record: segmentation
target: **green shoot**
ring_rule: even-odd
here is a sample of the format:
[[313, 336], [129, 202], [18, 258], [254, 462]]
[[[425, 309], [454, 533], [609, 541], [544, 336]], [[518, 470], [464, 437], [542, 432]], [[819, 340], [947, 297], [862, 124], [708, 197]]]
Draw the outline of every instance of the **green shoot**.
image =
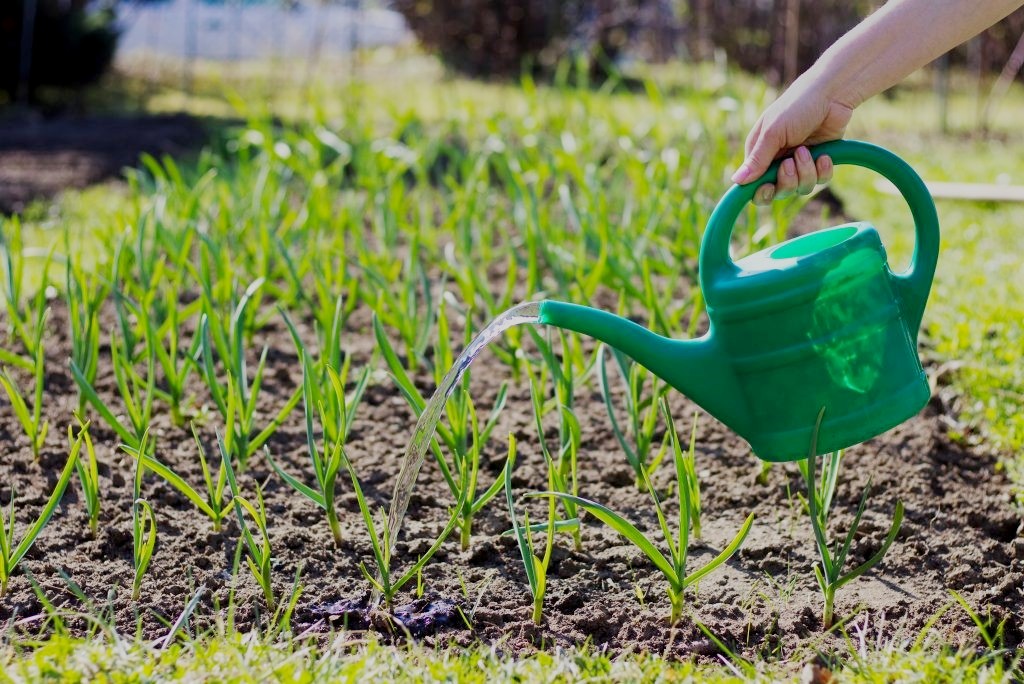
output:
[[662, 397], [660, 403], [661, 411], [667, 425], [669, 442], [672, 448], [675, 462], [681, 463], [686, 476], [683, 480], [689, 485], [689, 491], [685, 499], [689, 507], [689, 518], [695, 538], [700, 539], [702, 535], [701, 530], [701, 502], [699, 480], [696, 470], [695, 455], [695, 450], [698, 421], [698, 412], [694, 412], [688, 450], [684, 453], [681, 444], [668, 404], [667, 398]]
[[0, 384], [4, 389], [12, 406], [15, 415], [29, 439], [34, 459], [38, 461], [48, 430], [48, 422], [42, 418], [42, 411], [45, 368], [44, 348], [42, 344], [36, 344], [33, 362], [34, 391], [31, 410], [26, 402], [25, 396], [15, 380], [6, 369], [0, 371]]
[[406, 349], [406, 369], [413, 372], [424, 359], [424, 353], [427, 347], [431, 325], [431, 314], [437, 307], [433, 301], [427, 276], [419, 257], [419, 241], [413, 241], [404, 265], [397, 261], [386, 265], [389, 269], [385, 272], [377, 270], [370, 262], [362, 264], [377, 296], [377, 300], [371, 304], [375, 313], [390, 327], [398, 331]]
[[114, 410], [101, 399], [86, 374], [86, 370], [81, 368], [73, 357], [70, 361], [69, 367], [83, 397], [93, 407], [108, 426], [115, 431], [125, 446], [137, 451], [151, 422], [155, 392], [155, 355], [149, 346], [146, 356], [147, 363], [145, 377], [138, 374], [130, 357], [127, 344], [112, 331], [110, 339], [111, 358], [117, 388], [123, 404], [127, 425], [115, 415]]
[[983, 619], [969, 604], [960, 593], [953, 589], [947, 590], [976, 626], [980, 635], [988, 648], [990, 656], [995, 657], [1007, 651], [1004, 646], [1004, 633], [1008, 617], [1004, 617], [995, 627], [994, 634], [992, 630], [992, 619]]
[[[72, 261], [66, 269], [66, 298], [68, 306], [69, 335], [72, 347], [71, 358], [89, 386], [95, 384], [100, 352], [100, 308], [108, 293], [109, 289], [98, 276], [88, 277], [79, 263]], [[83, 414], [86, 402], [85, 395], [79, 390], [78, 412]], [[70, 253], [67, 234], [65, 234], [65, 251]]]
[[[257, 506], [253, 506], [248, 500], [240, 496], [236, 496], [234, 500], [236, 510], [248, 553], [246, 560], [248, 566], [253, 576], [262, 590], [269, 610], [273, 612], [276, 608], [276, 602], [273, 592], [271, 576], [271, 549], [269, 535], [267, 529], [267, 519], [265, 505], [261, 487], [257, 484], [256, 488], [257, 496]], [[259, 534], [260, 538], [258, 543], [250, 531], [242, 513], [243, 507], [251, 517]]]
[[79, 429], [77, 438], [73, 438], [72, 427], [68, 425], [68, 439], [74, 451], [74, 445], [84, 439], [85, 457], [79, 457], [76, 462], [76, 468], [81, 485], [89, 522], [90, 536], [96, 539], [98, 531], [98, 521], [100, 510], [100, 490], [98, 472], [98, 464], [93, 443], [89, 434], [89, 422], [83, 422], [79, 419]]
[[167, 319], [159, 329], [151, 318], [145, 317], [145, 337], [147, 346], [153, 350], [163, 374], [165, 388], [156, 388], [157, 395], [169, 405], [172, 424], [176, 426], [184, 425], [184, 418], [182, 410], [188, 378], [197, 364], [195, 360], [200, 340], [198, 335], [194, 336], [192, 342], [187, 350], [181, 350], [180, 331], [180, 313], [175, 292], [169, 290], [165, 295], [164, 305], [167, 310]]
[[41, 352], [41, 342], [45, 327], [45, 320], [48, 312], [46, 292], [49, 281], [48, 275], [57, 243], [52, 245], [48, 252], [43, 266], [41, 283], [34, 295], [28, 308], [23, 308], [21, 304], [25, 293], [24, 270], [26, 251], [24, 246], [20, 220], [16, 218], [6, 223], [13, 227], [9, 240], [0, 229], [0, 263], [3, 267], [4, 277], [2, 281], [3, 289], [0, 293], [6, 307], [9, 336], [20, 340], [27, 354], [27, 359], [0, 347], [0, 362], [21, 367], [26, 370], [32, 370], [32, 362]]
[[[268, 608], [273, 613], [276, 609], [277, 604], [273, 591], [271, 574], [272, 560], [270, 539], [267, 527], [267, 515], [261, 486], [256, 486], [256, 506], [241, 496], [228, 451], [218, 435], [218, 444], [222, 462], [226, 467], [227, 478], [232, 495], [232, 500], [247, 552], [246, 561], [251, 573], [263, 592]], [[245, 512], [251, 517], [259, 537], [258, 542], [245, 519]]]
[[[524, 514], [524, 523], [520, 526], [515, 510], [511, 484], [511, 476], [516, 456], [516, 441], [514, 435], [510, 433], [508, 455], [505, 467], [504, 482], [505, 494], [514, 532], [523, 563], [533, 600], [532, 618], [535, 624], [541, 624], [543, 613], [543, 603], [547, 585], [547, 571], [552, 556], [554, 535], [556, 530], [556, 509], [554, 496], [549, 498], [548, 515], [545, 532], [546, 538], [543, 556], [536, 555], [533, 539], [533, 529], [530, 524], [528, 514]], [[553, 489], [554, 469], [548, 468], [548, 487]]]
[[157, 459], [154, 455], [132, 451], [128, 451], [132, 456], [141, 460], [143, 468], [158, 475], [195, 505], [199, 510], [211, 520], [214, 532], [220, 531], [223, 522], [231, 509], [232, 501], [223, 502], [227, 480], [226, 474], [227, 468], [223, 460], [219, 465], [215, 480], [211, 472], [204, 446], [193, 423], [192, 430], [194, 440], [197, 445], [205, 489], [205, 495], [201, 494], [172, 469]]
[[[141, 495], [141, 488], [146, 468], [143, 459], [138, 455], [148, 453], [149, 433], [147, 429], [142, 435], [137, 449], [135, 449], [136, 463], [133, 484], [132, 524], [133, 538], [133, 566], [134, 570], [131, 600], [138, 601], [141, 594], [142, 579], [150, 563], [155, 547], [157, 532], [156, 518], [153, 508]], [[128, 453], [132, 453], [132, 447], [122, 446]]]
[[[575, 381], [571, 364], [571, 354], [566, 351], [560, 363], [550, 344], [538, 335], [534, 336], [544, 361], [538, 379], [527, 365], [526, 370], [530, 380], [531, 400], [535, 424], [541, 449], [549, 472], [550, 488], [563, 493], [578, 495], [578, 456], [581, 440], [580, 424], [572, 409]], [[562, 499], [567, 518], [556, 522], [556, 529], [571, 532], [576, 551], [583, 549], [576, 504], [572, 500]], [[559, 420], [557, 452], [552, 452], [545, 438], [543, 419], [549, 411], [557, 411]], [[541, 388], [545, 386], [547, 373], [551, 376], [554, 384], [555, 392], [552, 400], [545, 402]], [[562, 335], [563, 350], [567, 350], [566, 337]], [[534, 525], [536, 531], [542, 528], [544, 524]]]
[[326, 442], [347, 442], [356, 411], [369, 380], [371, 370], [376, 364], [376, 355], [357, 379], [351, 396], [346, 396], [343, 388], [347, 385], [351, 369], [352, 355], [342, 355], [340, 335], [342, 322], [345, 318], [342, 298], [337, 298], [330, 332], [319, 335], [323, 338], [320, 348], [320, 358], [314, 361], [287, 313], [279, 307], [280, 312], [292, 336], [300, 361], [303, 365], [304, 381], [309, 367], [309, 399], [305, 396], [306, 388], [302, 387], [307, 414], [315, 405], [320, 415], [322, 428]]
[[732, 541], [713, 559], [696, 571], [687, 575], [687, 566], [693, 506], [690, 501], [691, 492], [696, 488], [695, 476], [679, 443], [678, 436], [673, 429], [669, 433], [669, 438], [673, 443], [676, 489], [679, 512], [676, 534], [670, 528], [655, 488], [650, 481], [647, 470], [643, 470], [644, 486], [652, 498], [661, 530], [669, 549], [669, 556], [665, 556], [646, 535], [626, 519], [614, 511], [596, 502], [555, 491], [550, 491], [532, 495], [570, 499], [632, 543], [645, 554], [668, 581], [668, 591], [671, 607], [670, 621], [673, 625], [680, 619], [684, 605], [686, 589], [726, 562], [740, 547], [754, 522], [754, 513], [749, 515]]
[[380, 529], [375, 521], [361, 487], [356, 471], [343, 450], [343, 463], [349, 475], [371, 546], [374, 563], [377, 571], [374, 577], [364, 562], [360, 562], [359, 568], [375, 593], [383, 597], [386, 609], [390, 610], [396, 595], [408, 582], [421, 576], [422, 569], [438, 550], [451, 533], [459, 524], [460, 512], [465, 504], [469, 489], [465, 481], [468, 473], [463, 472], [463, 481], [460, 486], [461, 497], [457, 502], [446, 525], [428, 550], [413, 563], [403, 574], [397, 575], [392, 574], [391, 559], [392, 540], [386, 513], [382, 508], [379, 512], [380, 518]]
[[816, 449], [819, 428], [824, 414], [824, 408], [818, 414], [807, 459], [797, 462], [807, 489], [807, 508], [820, 558], [820, 566], [814, 565], [814, 573], [823, 597], [823, 625], [826, 630], [833, 626], [835, 594], [839, 588], [870, 570], [882, 560], [893, 543], [900, 528], [904, 513], [902, 501], [897, 500], [892, 522], [888, 533], [879, 550], [862, 564], [843, 574], [843, 569], [861, 520], [866, 508], [870, 487], [870, 480], [862, 495], [853, 521], [842, 543], [837, 539], [831, 546], [828, 540], [827, 525], [836, 487], [842, 451], [829, 454], [824, 457], [828, 462], [820, 478], [816, 471], [817, 458]]
[[[470, 379], [466, 372], [462, 386], [455, 391], [445, 407], [449, 425], [438, 424], [431, 448], [443, 476], [452, 494], [462, 502], [459, 511], [460, 544], [463, 551], [469, 547], [473, 520], [477, 513], [501, 491], [503, 473], [483, 492], [478, 495], [478, 479], [482, 450], [489, 440], [505, 405], [508, 387], [504, 382], [500, 387], [493, 407], [484, 424], [480, 424], [475, 405], [466, 389]], [[425, 410], [427, 402], [407, 373], [390, 343], [379, 320], [375, 316], [374, 326], [377, 342], [393, 379], [407, 402], [418, 416]], [[454, 364], [454, 355], [449, 343], [448, 320], [443, 303], [437, 314], [439, 333], [434, 357], [435, 381], [439, 386], [446, 370]], [[438, 442], [443, 443], [451, 455], [451, 462], [446, 460]], [[461, 491], [463, 486], [469, 487], [467, 491]], [[471, 333], [467, 329], [467, 342]]]
[[[302, 386], [298, 387], [270, 422], [261, 431], [256, 432], [256, 410], [267, 357], [268, 347], [263, 348], [251, 384], [248, 375], [245, 353], [245, 341], [252, 313], [247, 309], [262, 285], [262, 278], [251, 283], [234, 309], [228, 325], [215, 312], [209, 293], [204, 299], [204, 312], [200, 321], [200, 347], [203, 364], [203, 375], [216, 406], [226, 423], [224, 442], [229, 455], [237, 458], [240, 466], [244, 468], [250, 456], [263, 446], [285, 420], [302, 397]], [[219, 357], [225, 369], [225, 378], [222, 382], [217, 375], [215, 357]]]
[[[614, 348], [602, 344], [599, 363], [599, 372], [602, 394], [613, 432], [636, 476], [636, 485], [640, 490], [644, 487], [645, 473], [654, 471], [665, 453], [663, 444], [652, 459], [651, 453], [655, 445], [655, 433], [657, 429], [658, 405], [669, 389], [667, 384]], [[629, 419], [628, 430], [632, 440], [628, 439], [616, 416], [607, 367], [607, 358], [609, 354], [613, 357], [620, 375], [627, 387], [625, 395], [625, 412]], [[650, 393], [645, 392], [648, 378], [652, 379]]]
[[72, 446], [67, 462], [54, 489], [39, 515], [20, 541], [15, 545], [15, 495], [12, 491], [6, 517], [0, 507], [0, 599], [6, 594], [9, 580], [20, 562], [35, 542], [55, 512], [66, 489], [74, 473], [82, 442], [81, 434]]
[[[343, 447], [349, 433], [351, 422], [369, 376], [367, 368], [358, 384], [351, 407], [347, 407], [342, 380], [334, 369], [328, 366], [327, 371], [331, 384], [333, 397], [328, 400], [341, 407], [338, 415], [342, 422], [331, 431], [337, 436], [329, 446], [326, 437], [323, 452], [317, 447], [313, 421], [314, 390], [312, 361], [302, 348], [303, 368], [303, 394], [308, 453], [312, 462], [316, 481], [316, 489], [309, 487], [286, 472], [266, 453], [267, 459], [275, 471], [294, 489], [324, 510], [336, 545], [340, 549], [342, 545], [342, 534], [335, 505], [336, 485], [337, 476], [345, 460]], [[328, 422], [323, 401], [318, 406], [321, 424], [326, 426]], [[329, 432], [325, 426], [324, 433]]]

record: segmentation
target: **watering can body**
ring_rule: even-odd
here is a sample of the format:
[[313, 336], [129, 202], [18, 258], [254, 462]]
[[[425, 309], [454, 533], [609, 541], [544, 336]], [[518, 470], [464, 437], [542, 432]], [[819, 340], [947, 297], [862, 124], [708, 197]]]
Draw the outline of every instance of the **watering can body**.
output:
[[733, 225], [761, 183], [775, 181], [777, 163], [760, 180], [745, 186], [733, 186], [718, 204], [709, 221], [700, 252], [699, 277], [710, 323], [707, 334], [695, 340], [670, 340], [610, 313], [552, 300], [541, 303], [541, 322], [591, 335], [619, 349], [688, 396], [749, 442], [755, 454], [766, 461], [787, 461], [844, 448], [878, 435], [919, 412], [931, 394], [917, 354], [916, 339], [937, 260], [939, 236], [935, 207], [923, 182], [905, 162], [882, 148], [856, 141], [837, 141], [812, 148], [813, 156], [830, 155], [836, 165], [851, 164], [875, 170], [893, 181], [910, 205], [918, 237], [910, 269], [898, 275], [891, 271], [878, 232], [868, 223], [846, 224], [797, 237], [733, 262], [728, 253]]

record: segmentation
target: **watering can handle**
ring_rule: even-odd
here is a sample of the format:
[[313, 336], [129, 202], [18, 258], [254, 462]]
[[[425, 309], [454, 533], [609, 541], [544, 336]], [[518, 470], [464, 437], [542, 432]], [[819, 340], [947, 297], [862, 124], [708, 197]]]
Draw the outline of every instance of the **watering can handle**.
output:
[[[839, 140], [810, 147], [814, 160], [823, 155], [829, 155], [835, 165], [856, 165], [875, 171], [890, 180], [899, 190], [909, 206], [915, 223], [916, 243], [910, 266], [905, 272], [893, 276], [911, 330], [916, 331], [920, 324], [937, 262], [939, 246], [939, 228], [936, 210], [930, 193], [918, 174], [904, 161], [888, 150], [866, 142]], [[701, 285], [704, 290], [717, 279], [737, 274], [738, 268], [729, 256], [730, 239], [736, 221], [761, 184], [775, 183], [781, 159], [772, 164], [761, 178], [748, 184], [731, 186], [711, 215], [700, 250], [699, 267]]]

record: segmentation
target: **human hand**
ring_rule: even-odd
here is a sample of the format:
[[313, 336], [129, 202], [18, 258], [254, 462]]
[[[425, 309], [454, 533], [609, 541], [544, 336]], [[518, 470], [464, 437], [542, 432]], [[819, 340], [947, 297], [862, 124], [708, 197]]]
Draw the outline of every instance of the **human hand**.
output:
[[746, 159], [732, 177], [733, 181], [740, 184], [749, 183], [759, 178], [776, 158], [783, 157], [776, 184], [763, 183], [755, 193], [754, 204], [763, 204], [795, 194], [809, 194], [817, 184], [828, 182], [832, 176], [833, 166], [827, 154], [813, 160], [806, 146], [818, 143], [842, 138], [853, 112], [853, 106], [827, 94], [824, 85], [808, 73], [799, 79], [761, 115], [746, 140]]

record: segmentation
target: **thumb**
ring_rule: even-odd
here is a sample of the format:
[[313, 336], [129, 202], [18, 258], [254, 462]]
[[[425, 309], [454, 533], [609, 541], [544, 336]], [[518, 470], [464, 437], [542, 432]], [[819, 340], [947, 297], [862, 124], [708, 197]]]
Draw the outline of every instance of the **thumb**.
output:
[[777, 155], [784, 148], [779, 137], [771, 126], [761, 128], [747, 147], [748, 149], [745, 160], [730, 179], [737, 184], [746, 184], [762, 176]]

